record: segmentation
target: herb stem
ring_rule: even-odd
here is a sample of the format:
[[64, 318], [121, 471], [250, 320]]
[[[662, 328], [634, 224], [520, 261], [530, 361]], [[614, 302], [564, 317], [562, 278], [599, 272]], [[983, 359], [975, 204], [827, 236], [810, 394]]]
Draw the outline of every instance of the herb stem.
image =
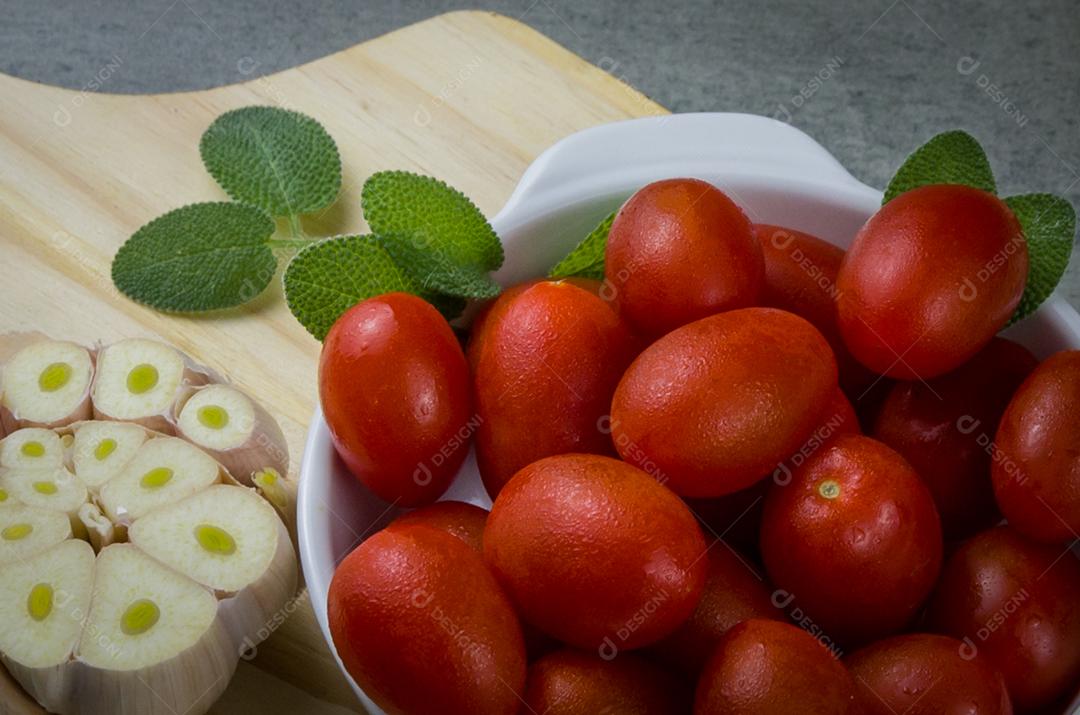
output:
[[309, 240], [301, 238], [286, 238], [282, 239], [269, 239], [267, 243], [272, 248], [302, 248], [310, 244]]
[[290, 214], [288, 217], [289, 224], [293, 238], [306, 238], [306, 236], [301, 225], [299, 215], [295, 214]]

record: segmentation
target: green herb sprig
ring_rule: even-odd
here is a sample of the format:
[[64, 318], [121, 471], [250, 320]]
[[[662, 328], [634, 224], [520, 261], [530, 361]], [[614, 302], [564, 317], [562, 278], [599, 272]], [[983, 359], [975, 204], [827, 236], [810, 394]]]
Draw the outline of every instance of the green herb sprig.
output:
[[[337, 200], [341, 187], [341, 158], [334, 140], [318, 121], [299, 113], [278, 108], [257, 106], [228, 111], [212, 123], [201, 138], [199, 151], [206, 169], [233, 201], [197, 203], [175, 209], [141, 227], [119, 248], [111, 267], [115, 286], [129, 298], [164, 312], [198, 312], [225, 309], [248, 303], [266, 289], [279, 267], [274, 248], [295, 252], [283, 274], [286, 302], [297, 320], [320, 341], [340, 314], [360, 300], [390, 291], [405, 291], [424, 297], [450, 319], [460, 315], [468, 299], [497, 297], [501, 289], [489, 274], [503, 264], [502, 243], [477, 207], [462, 194], [437, 179], [399, 171], [380, 172], [369, 177], [362, 190], [362, 208], [373, 234], [312, 238], [303, 233], [302, 215], [326, 209]], [[284, 219], [289, 233], [279, 236], [274, 218]]]

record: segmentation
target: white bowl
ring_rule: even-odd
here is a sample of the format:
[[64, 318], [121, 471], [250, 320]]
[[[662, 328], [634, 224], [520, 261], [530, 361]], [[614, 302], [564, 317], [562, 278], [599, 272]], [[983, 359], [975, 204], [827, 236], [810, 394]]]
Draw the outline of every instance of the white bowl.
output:
[[[544, 274], [603, 218], [640, 187], [652, 181], [672, 177], [697, 177], [714, 183], [738, 202], [755, 222], [775, 223], [803, 230], [846, 248], [859, 228], [880, 205], [882, 193], [856, 180], [822, 147], [796, 128], [771, 119], [744, 114], [700, 113], [638, 119], [592, 128], [567, 137], [544, 152], [526, 171], [510, 199], [492, 222], [506, 249], [506, 263], [496, 276], [506, 286]], [[298, 529], [303, 570], [318, 621], [333, 651], [326, 606], [328, 588], [336, 566], [362, 539], [384, 526], [397, 513], [359, 484], [337, 458], [322, 413], [315, 412], [302, 462], [298, 504]], [[1010, 330], [1008, 335], [1030, 347], [1041, 359], [1060, 349], [1080, 347], [1080, 317], [1062, 298], [1054, 296], [1036, 314]], [[446, 497], [491, 507], [471, 453]], [[361, 701], [372, 715], [384, 713], [348, 678]]]

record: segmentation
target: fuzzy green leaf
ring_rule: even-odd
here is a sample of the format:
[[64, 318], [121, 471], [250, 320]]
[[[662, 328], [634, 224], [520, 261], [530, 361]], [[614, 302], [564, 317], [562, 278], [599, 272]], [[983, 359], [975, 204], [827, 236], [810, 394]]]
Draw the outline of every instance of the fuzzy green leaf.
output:
[[887, 203], [900, 194], [921, 186], [933, 184], [958, 184], [970, 186], [992, 193], [996, 193], [996, 186], [993, 174], [987, 158], [978, 141], [964, 131], [954, 130], [937, 135], [910, 155], [897, 171], [885, 190], [882, 203]]
[[489, 273], [473, 264], [458, 264], [444, 253], [414, 240], [412, 236], [399, 234], [379, 237], [380, 242], [398, 265], [409, 273], [420, 285], [423, 290], [461, 298], [482, 299], [495, 298], [501, 291], [501, 287], [491, 278]]
[[317, 339], [322, 340], [338, 317], [355, 304], [365, 299], [389, 292], [401, 291], [418, 295], [429, 301], [449, 320], [460, 314], [465, 306], [461, 298], [425, 292], [416, 280], [398, 266], [376, 237], [351, 235], [327, 239], [309, 245], [296, 254], [287, 267], [283, 278], [286, 301], [294, 316]]
[[277, 262], [267, 242], [275, 228], [272, 218], [259, 208], [236, 203], [212, 202], [192, 204], [167, 213], [139, 228], [117, 252], [112, 262], [112, 279], [118, 289], [132, 299], [162, 311], [175, 312], [198, 312], [232, 307], [249, 301], [265, 289], [276, 270]]
[[262, 207], [275, 216], [297, 215], [321, 209], [333, 203], [341, 186], [341, 161], [335, 142], [318, 121], [299, 113], [274, 107], [254, 106], [230, 111], [217, 118], [203, 134], [200, 144], [200, 153], [207, 170], [228, 194], [236, 200]]
[[553, 267], [549, 273], [549, 277], [555, 279], [571, 277], [579, 277], [604, 280], [605, 253], [607, 238], [617, 212], [612, 212], [599, 223], [566, 257]]
[[399, 268], [374, 237], [351, 235], [327, 239], [314, 243], [298, 252], [289, 263], [283, 277], [286, 301], [294, 316], [317, 339], [322, 340], [338, 317], [358, 302], [380, 294], [398, 291], [418, 293], [418, 285], [403, 271]]
[[1020, 304], [1012, 318], [1012, 323], [1034, 312], [1049, 297], [1065, 272], [1072, 250], [1076, 228], [1076, 216], [1072, 205], [1064, 198], [1050, 194], [1028, 194], [1006, 198], [1005, 202], [1015, 214], [1023, 228], [1027, 243], [1030, 264], [1028, 278]]
[[365, 182], [362, 192], [362, 207], [365, 218], [375, 234], [382, 236], [409, 236], [415, 245], [440, 256], [443, 262], [487, 272], [497, 269], [503, 263], [503, 249], [498, 237], [479, 209], [463, 194], [437, 179], [401, 171], [385, 171], [374, 174]]

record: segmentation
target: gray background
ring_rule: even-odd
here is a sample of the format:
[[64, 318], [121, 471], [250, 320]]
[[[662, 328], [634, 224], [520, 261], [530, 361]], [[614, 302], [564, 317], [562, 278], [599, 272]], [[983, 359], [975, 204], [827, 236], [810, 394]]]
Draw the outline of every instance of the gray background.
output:
[[[925, 0], [754, 1], [517, 0], [479, 5], [521, 20], [638, 88], [673, 111], [745, 111], [783, 118], [816, 138], [861, 180], [882, 187], [905, 155], [936, 132], [958, 127], [970, 131], [986, 146], [1003, 195], [1040, 191], [1061, 193], [1080, 206], [1080, 4], [1075, 0], [929, 2]], [[235, 57], [251, 56], [262, 75], [306, 62], [441, 12], [478, 5], [441, 0], [405, 3], [382, 1], [189, 0], [16, 2], [0, 0], [0, 72], [80, 90], [117, 56], [122, 61], [102, 88], [111, 92], [154, 92], [203, 88], [252, 78], [240, 75]], [[1065, 288], [1075, 306], [1080, 304], [1080, 272], [1074, 259]]]

